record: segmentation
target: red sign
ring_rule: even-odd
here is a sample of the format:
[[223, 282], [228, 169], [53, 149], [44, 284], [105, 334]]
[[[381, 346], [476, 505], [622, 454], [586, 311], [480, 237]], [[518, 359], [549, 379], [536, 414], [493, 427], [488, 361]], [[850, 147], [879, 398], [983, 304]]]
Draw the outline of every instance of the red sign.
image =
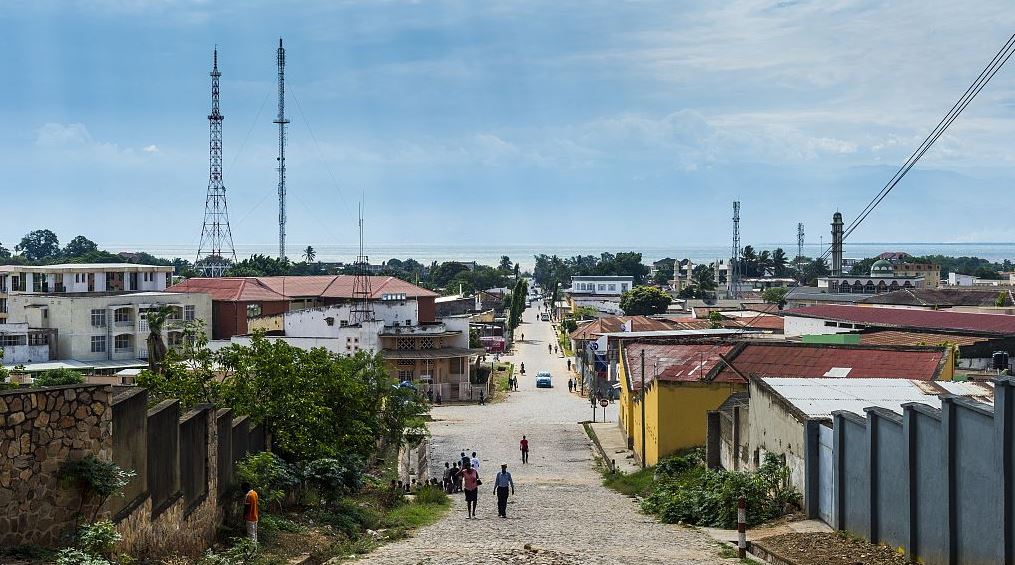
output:
[[605, 408], [608, 406], [609, 402], [607, 399], [600, 399], [599, 403], [601, 407]]

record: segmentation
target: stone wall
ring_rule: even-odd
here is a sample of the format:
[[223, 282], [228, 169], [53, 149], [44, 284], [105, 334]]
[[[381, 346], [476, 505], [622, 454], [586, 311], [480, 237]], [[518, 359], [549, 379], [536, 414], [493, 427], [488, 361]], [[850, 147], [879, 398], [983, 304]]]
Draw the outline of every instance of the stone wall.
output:
[[0, 547], [26, 544], [55, 545], [73, 533], [75, 515], [81, 506], [77, 491], [62, 484], [59, 479], [61, 468], [67, 461], [81, 459], [88, 453], [106, 462], [112, 459], [110, 392], [108, 387], [101, 385], [72, 385], [40, 389], [22, 389], [0, 393]]

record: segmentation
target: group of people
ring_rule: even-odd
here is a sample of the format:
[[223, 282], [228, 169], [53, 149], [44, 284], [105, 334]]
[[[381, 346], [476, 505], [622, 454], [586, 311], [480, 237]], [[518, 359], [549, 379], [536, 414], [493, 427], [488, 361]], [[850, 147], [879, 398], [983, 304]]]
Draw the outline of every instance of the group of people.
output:
[[459, 460], [455, 461], [453, 465], [449, 462], [445, 462], [445, 468], [443, 478], [443, 486], [446, 493], [450, 494], [462, 492], [465, 479], [465, 471], [469, 469], [478, 473], [480, 462], [477, 456], [476, 452], [472, 452], [471, 457], [463, 451]]
[[[480, 477], [479, 471], [481, 464], [476, 452], [471, 452], [471, 456], [462, 451], [459, 460], [454, 462], [445, 462], [445, 468], [443, 476], [443, 487], [448, 494], [464, 492], [467, 508], [467, 518], [471, 519], [476, 517], [476, 510], [478, 503], [478, 491], [483, 482]], [[506, 463], [501, 463], [501, 469], [494, 478], [493, 492], [497, 496], [498, 516], [502, 518], [506, 518], [508, 496], [516, 494], [513, 479]], [[519, 445], [523, 464], [528, 464], [529, 446], [528, 438], [523, 435]]]
[[508, 381], [508, 389], [510, 390], [517, 391], [518, 389], [518, 378], [513, 376], [509, 376]]

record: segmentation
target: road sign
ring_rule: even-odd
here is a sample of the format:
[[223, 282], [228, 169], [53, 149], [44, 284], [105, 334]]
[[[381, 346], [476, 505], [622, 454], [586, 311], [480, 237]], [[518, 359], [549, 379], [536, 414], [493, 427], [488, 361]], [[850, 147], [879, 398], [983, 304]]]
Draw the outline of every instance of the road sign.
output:
[[605, 408], [608, 406], [609, 402], [607, 399], [600, 399], [599, 403], [601, 407]]

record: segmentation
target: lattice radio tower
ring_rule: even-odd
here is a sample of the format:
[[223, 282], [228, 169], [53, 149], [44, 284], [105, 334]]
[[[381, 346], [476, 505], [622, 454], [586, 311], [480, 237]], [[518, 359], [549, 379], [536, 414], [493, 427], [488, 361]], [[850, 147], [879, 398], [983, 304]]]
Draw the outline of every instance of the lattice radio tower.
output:
[[236, 257], [228, 216], [226, 197], [226, 190], [223, 180], [222, 154], [223, 138], [223, 116], [220, 112], [219, 96], [220, 92], [219, 82], [221, 74], [217, 66], [217, 46], [213, 53], [213, 68], [210, 74], [212, 102], [211, 112], [208, 116], [210, 128], [210, 167], [203, 226], [195, 264], [204, 276], [221, 277], [229, 265], [229, 261], [236, 262]]
[[[801, 267], [801, 263], [803, 255], [803, 250], [805, 238], [804, 225], [803, 223], [798, 223], [797, 238], [798, 253], [795, 262], [798, 273], [802, 273]], [[802, 279], [802, 274], [800, 278]]]
[[359, 207], [359, 252], [355, 264], [355, 276], [353, 288], [353, 298], [354, 302], [350, 311], [350, 325], [359, 325], [367, 321], [373, 321], [375, 318], [371, 300], [372, 293], [369, 272], [369, 261], [364, 249], [364, 224], [362, 206], [362, 202]]
[[740, 262], [741, 249], [740, 248], [740, 234], [739, 230], [740, 212], [740, 201], [733, 201], [733, 236], [730, 265], [728, 270], [729, 274], [728, 281], [729, 285], [728, 298], [739, 298], [740, 294], [739, 289], [739, 283], [741, 275]]
[[286, 126], [289, 122], [285, 115], [284, 99], [285, 101], [284, 81], [285, 51], [280, 37], [277, 53], [278, 77], [278, 117], [272, 122], [278, 125], [278, 168], [279, 228], [279, 259], [284, 259], [286, 255], [285, 247], [286, 231], [286, 208], [285, 161]]

